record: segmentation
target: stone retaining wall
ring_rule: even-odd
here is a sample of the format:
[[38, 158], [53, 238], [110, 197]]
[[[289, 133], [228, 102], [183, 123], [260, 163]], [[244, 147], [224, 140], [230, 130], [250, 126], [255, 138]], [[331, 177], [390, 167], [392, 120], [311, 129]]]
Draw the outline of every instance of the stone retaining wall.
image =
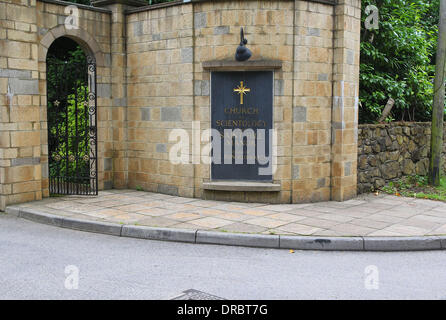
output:
[[[383, 186], [390, 181], [397, 180], [403, 176], [418, 175], [424, 175], [428, 174], [430, 149], [431, 123], [392, 123], [390, 124], [384, 124], [360, 125], [358, 132], [358, 193], [362, 193], [377, 189]], [[446, 142], [443, 150], [446, 156]], [[446, 171], [446, 162], [443, 167]]]

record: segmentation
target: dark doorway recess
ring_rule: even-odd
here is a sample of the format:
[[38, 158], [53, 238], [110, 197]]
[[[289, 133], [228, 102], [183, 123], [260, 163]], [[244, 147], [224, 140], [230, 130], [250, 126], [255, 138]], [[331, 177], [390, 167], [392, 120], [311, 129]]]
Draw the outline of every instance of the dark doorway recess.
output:
[[96, 65], [93, 57], [85, 54], [81, 48], [73, 39], [62, 37], [54, 41], [49, 49], [46, 61], [47, 67], [47, 99], [49, 184], [50, 194], [98, 195], [97, 161], [97, 121], [96, 112], [97, 108], [96, 93]]

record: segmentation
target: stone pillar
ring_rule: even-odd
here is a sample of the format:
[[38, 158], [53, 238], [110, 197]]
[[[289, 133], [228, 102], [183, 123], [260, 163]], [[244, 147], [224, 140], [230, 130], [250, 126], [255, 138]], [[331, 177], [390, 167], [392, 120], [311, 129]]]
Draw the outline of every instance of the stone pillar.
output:
[[293, 180], [293, 194], [292, 203], [326, 201], [330, 200], [331, 194], [330, 174], [331, 160], [331, 147], [330, 134], [332, 99], [333, 39], [333, 29], [334, 21], [332, 5], [301, 0], [295, 0], [294, 55], [294, 89], [292, 122], [293, 126], [293, 154], [291, 176]]
[[333, 81], [332, 133], [332, 164], [331, 199], [337, 201], [344, 201], [356, 196], [357, 184], [357, 144], [359, 77], [360, 39], [361, 0], [339, 0], [335, 8], [334, 46]]
[[112, 11], [111, 26], [111, 81], [112, 117], [111, 121], [113, 141], [113, 188], [126, 188], [128, 185], [128, 163], [127, 132], [127, 96], [126, 39], [126, 18], [125, 11], [128, 9], [147, 5], [147, 2], [140, 0], [101, 0], [92, 2], [93, 6], [100, 7], [104, 7]]
[[42, 199], [42, 174], [40, 160], [41, 150], [40, 131], [38, 67], [36, 0], [23, 1], [0, 2], [0, 210], [5, 210], [5, 205]]

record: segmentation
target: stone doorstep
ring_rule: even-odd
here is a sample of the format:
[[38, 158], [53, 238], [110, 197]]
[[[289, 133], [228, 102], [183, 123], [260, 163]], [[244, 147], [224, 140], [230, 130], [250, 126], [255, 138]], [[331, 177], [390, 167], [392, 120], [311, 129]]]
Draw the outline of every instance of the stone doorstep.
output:
[[213, 182], [209, 182], [203, 183], [203, 189], [207, 190], [230, 191], [258, 192], [281, 192], [281, 185], [273, 183], [253, 182], [231, 181], [215, 181]]
[[87, 221], [40, 212], [32, 208], [9, 206], [5, 209], [7, 214], [21, 218], [44, 224], [77, 230], [131, 238], [184, 242], [200, 244], [206, 244], [229, 245], [280, 249], [309, 250], [340, 251], [406, 251], [439, 250], [446, 249], [446, 236], [404, 237], [329, 237], [247, 234], [230, 233], [209, 231], [150, 227], [118, 224], [99, 221]]

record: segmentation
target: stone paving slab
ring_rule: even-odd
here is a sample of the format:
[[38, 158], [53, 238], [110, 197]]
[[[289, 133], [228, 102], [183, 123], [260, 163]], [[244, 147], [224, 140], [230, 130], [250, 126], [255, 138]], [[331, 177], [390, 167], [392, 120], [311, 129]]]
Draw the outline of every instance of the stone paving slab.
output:
[[99, 192], [99, 196], [68, 196], [51, 198], [14, 206], [20, 208], [27, 208], [44, 213], [68, 217], [72, 219], [106, 222], [126, 225], [228, 232], [235, 233], [257, 233], [268, 235], [322, 236], [345, 237], [402, 237], [446, 235], [446, 203], [434, 201], [400, 197], [382, 194], [377, 196], [373, 194], [362, 195], [355, 199], [343, 202], [325, 202], [310, 204], [270, 204], [225, 202], [177, 197], [163, 194], [130, 190], [109, 190]]

